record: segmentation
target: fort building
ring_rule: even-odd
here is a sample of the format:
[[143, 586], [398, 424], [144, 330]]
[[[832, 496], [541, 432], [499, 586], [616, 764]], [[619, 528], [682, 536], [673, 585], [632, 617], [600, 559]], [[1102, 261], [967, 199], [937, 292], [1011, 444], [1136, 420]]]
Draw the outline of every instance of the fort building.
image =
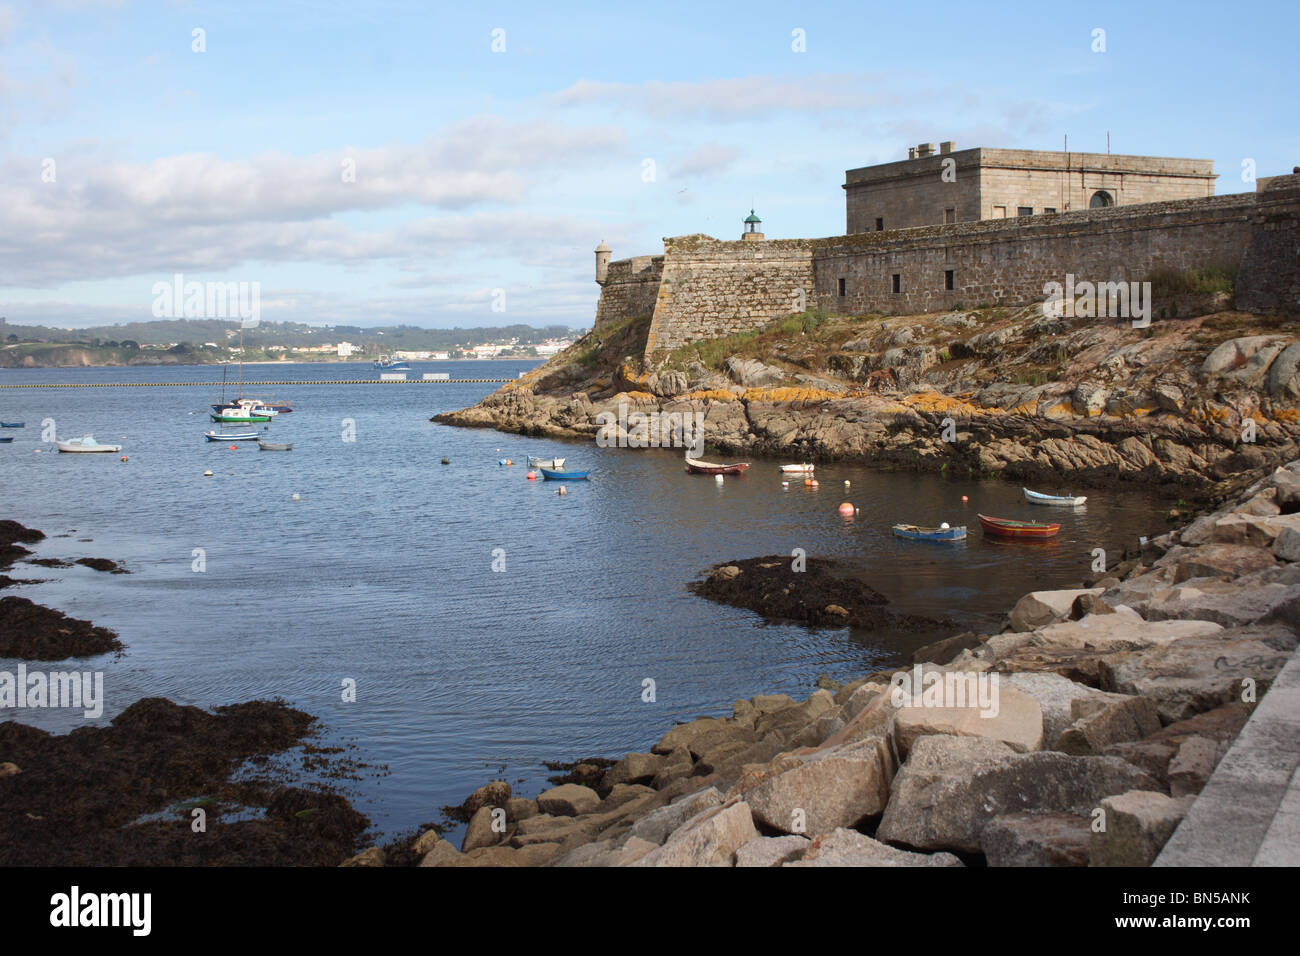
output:
[[1070, 152], [975, 148], [956, 151], [952, 142], [942, 142], [936, 154], [931, 143], [910, 148], [906, 160], [847, 170], [845, 178], [847, 234], [989, 219], [1002, 219], [1124, 205], [1213, 196], [1216, 176], [1212, 160]]
[[[1255, 192], [1215, 196], [1211, 161], [981, 149], [954, 151], [945, 143], [938, 154], [920, 146], [906, 162], [847, 171], [848, 233], [824, 238], [767, 239], [752, 209], [739, 239], [719, 240], [702, 234], [665, 238], [663, 255], [614, 260], [605, 242], [596, 249], [596, 281], [602, 286], [594, 327], [640, 318], [649, 320], [644, 356], [649, 363], [689, 343], [757, 329], [789, 315], [816, 308], [843, 315], [906, 315], [991, 305], [1022, 305], [1042, 300], [1049, 281], [1142, 282], [1159, 273], [1220, 269], [1235, 273], [1235, 305], [1240, 310], [1300, 315], [1300, 172], [1257, 180]], [[878, 204], [867, 218], [851, 185], [860, 178], [866, 196], [872, 195], [871, 176], [892, 166], [931, 172], [897, 181], [913, 191], [913, 200], [898, 199], [894, 215]], [[955, 159], [956, 179], [944, 181], [941, 160]]]

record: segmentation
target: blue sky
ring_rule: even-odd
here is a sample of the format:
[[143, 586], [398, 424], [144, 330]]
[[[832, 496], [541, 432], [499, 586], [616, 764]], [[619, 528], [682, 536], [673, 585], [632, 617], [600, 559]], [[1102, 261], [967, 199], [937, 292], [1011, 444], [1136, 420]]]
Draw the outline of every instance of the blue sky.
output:
[[[593, 248], [605, 238], [617, 257], [661, 252], [661, 237], [696, 232], [732, 239], [753, 204], [770, 238], [832, 235], [844, 231], [843, 170], [905, 157], [908, 144], [954, 139], [959, 146], [1059, 149], [1066, 133], [1074, 149], [1128, 153], [1213, 158], [1221, 194], [1254, 188], [1240, 172], [1247, 158], [1264, 177], [1300, 164], [1299, 67], [1294, 49], [1300, 18], [1293, 0], [1235, 8], [1206, 3], [833, 3], [513, 5], [291, 2], [209, 4], [0, 0], [0, 313], [10, 321], [72, 326], [150, 318], [153, 284], [183, 272], [187, 280], [260, 282], [263, 319], [375, 325], [589, 324], [594, 313]], [[491, 311], [495, 289], [504, 289], [505, 313]], [[1097, 28], [1105, 31], [1105, 52], [1092, 51]], [[194, 52], [194, 29], [203, 29], [204, 52]]]

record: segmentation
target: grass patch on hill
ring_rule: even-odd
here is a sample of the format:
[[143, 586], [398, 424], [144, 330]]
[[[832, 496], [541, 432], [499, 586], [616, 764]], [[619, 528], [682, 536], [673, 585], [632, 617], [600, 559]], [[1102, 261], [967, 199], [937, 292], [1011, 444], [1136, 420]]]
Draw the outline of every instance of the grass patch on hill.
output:
[[1146, 280], [1151, 282], [1152, 295], [1156, 300], [1183, 294], [1193, 294], [1234, 293], [1237, 270], [1234, 265], [1218, 265], [1201, 269], [1185, 270], [1163, 269], [1152, 272]]

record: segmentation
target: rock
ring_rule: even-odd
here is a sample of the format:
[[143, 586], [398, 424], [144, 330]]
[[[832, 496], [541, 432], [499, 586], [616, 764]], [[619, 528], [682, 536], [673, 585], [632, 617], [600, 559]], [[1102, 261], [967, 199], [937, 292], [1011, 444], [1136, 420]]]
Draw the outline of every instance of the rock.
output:
[[636, 784], [619, 784], [614, 786], [601, 802], [598, 812], [604, 814], [620, 808], [634, 801], [648, 797], [657, 797], [656, 791], [648, 786]]
[[1112, 615], [1091, 615], [1078, 621], [1063, 621], [1035, 631], [1030, 644], [1042, 647], [1048, 646], [1084, 648], [1108, 653], [1117, 651], [1168, 644], [1180, 639], [1216, 635], [1223, 630], [1221, 625], [1207, 621], [1193, 620], [1163, 620], [1155, 622], [1146, 620], [1130, 608], [1120, 605]]
[[520, 866], [528, 867], [544, 865], [557, 856], [561, 848], [559, 843], [541, 843], [519, 848], [514, 851], [516, 863]]
[[472, 817], [482, 806], [493, 806], [504, 807], [511, 796], [511, 787], [506, 781], [494, 780], [476, 790], [462, 805], [462, 809], [467, 816]]
[[759, 737], [772, 733], [788, 738], [797, 732], [824, 712], [834, 708], [834, 697], [827, 690], [817, 690], [805, 701], [762, 716], [755, 722], [754, 731]]
[[1216, 767], [1219, 756], [1219, 747], [1213, 740], [1200, 736], [1189, 738], [1183, 742], [1168, 767], [1167, 775], [1171, 794], [1174, 798], [1198, 794], [1203, 788]]
[[926, 645], [914, 652], [911, 661], [914, 664], [932, 663], [940, 665], [947, 664], [963, 650], [978, 648], [984, 642], [985, 636], [976, 634], [973, 630]]
[[963, 866], [958, 858], [948, 853], [925, 854], [906, 851], [889, 846], [854, 830], [838, 829], [814, 839], [801, 859], [784, 865], [800, 867], [890, 867], [913, 866]]
[[704, 811], [721, 805], [723, 801], [722, 794], [715, 788], [709, 788], [699, 792], [685, 796], [670, 804], [650, 812], [636, 821], [630, 831], [631, 835], [659, 845], [663, 843], [673, 831], [677, 829], [687, 820]]
[[779, 837], [758, 837], [742, 845], [736, 852], [736, 867], [775, 867], [801, 858], [810, 845], [810, 841], [802, 836], [788, 835]]
[[1266, 517], [1280, 514], [1280, 508], [1276, 501], [1277, 489], [1269, 487], [1250, 497], [1241, 504], [1233, 509], [1235, 513], [1261, 516]]
[[1185, 410], [1186, 404], [1185, 394], [1182, 389], [1175, 385], [1167, 383], [1157, 383], [1153, 388], [1152, 393], [1157, 405], [1161, 410], [1180, 414]]
[[584, 845], [556, 859], [553, 865], [561, 867], [607, 867], [628, 866], [644, 856], [659, 845], [635, 837], [631, 837], [621, 843], [613, 839], [608, 839]]
[[1100, 709], [1078, 719], [1062, 733], [1054, 749], [1073, 755], [1100, 754], [1111, 744], [1141, 739], [1160, 730], [1161, 722], [1155, 703], [1146, 697], [1126, 697], [1108, 702], [1084, 699], [1074, 701], [1076, 713], [1080, 709], [1077, 705], [1098, 705]]
[[878, 839], [924, 850], [980, 851], [980, 834], [990, 819], [1010, 813], [1036, 810], [1086, 815], [1103, 797], [1131, 789], [1152, 789], [1158, 784], [1150, 775], [1116, 757], [1078, 757], [1047, 751], [1019, 754], [1002, 744], [982, 738], [928, 736], [919, 739], [894, 781], [891, 797], [877, 832]]
[[1023, 596], [1013, 608], [1010, 617], [1012, 631], [1028, 632], [1068, 617], [1074, 601], [1082, 595], [1100, 595], [1105, 592], [1100, 589], [1082, 589], [1032, 592]]
[[741, 791], [757, 823], [779, 832], [815, 836], [842, 827], [851, 827], [864, 818], [881, 813], [889, 799], [889, 786], [894, 770], [893, 759], [885, 739], [881, 737], [803, 755], [785, 755], [798, 764], [763, 779], [750, 789]]
[[0, 778], [14, 776], [21, 773], [21, 768], [13, 762], [6, 761], [0, 763]]
[[[991, 675], [986, 683], [990, 699], [987, 703], [977, 698], [975, 674], [951, 672], [942, 676], [952, 678], [954, 685], [968, 680], [970, 689], [962, 690], [956, 699], [966, 701], [969, 706], [930, 706], [915, 698], [895, 713], [892, 740], [900, 759], [905, 759], [918, 738], [932, 734], [982, 737], [998, 741], [1019, 752], [1042, 749], [1043, 743], [1043, 717], [1041, 707], [1033, 697], [1000, 684], [1000, 675]], [[945, 694], [943, 699], [955, 699], [951, 694]]]
[[706, 810], [694, 817], [673, 833], [663, 845], [657, 847], [631, 865], [640, 867], [734, 866], [736, 852], [741, 846], [760, 835], [754, 825], [749, 806], [743, 801], [726, 806]]
[[1243, 680], [1251, 679], [1261, 695], [1288, 660], [1290, 654], [1277, 651], [1258, 638], [1265, 636], [1259, 629], [1243, 628], [1229, 630], [1212, 637], [1184, 638], [1162, 647], [1153, 647], [1117, 654], [1103, 660], [1100, 665], [1102, 685], [1107, 690], [1150, 697], [1155, 703], [1163, 722], [1170, 723], [1242, 698]]
[[494, 830], [493, 825], [494, 821], [493, 814], [499, 811], [504, 814], [504, 808], [483, 806], [473, 815], [467, 828], [461, 849], [461, 853], [468, 853], [473, 850], [495, 845], [503, 841], [506, 837], [505, 832]]
[[1203, 362], [1200, 370], [1203, 375], [1221, 375], [1244, 368], [1252, 357], [1258, 352], [1276, 341], [1272, 336], [1251, 336], [1232, 339], [1223, 343], [1213, 350]]
[[540, 811], [535, 801], [530, 799], [513, 797], [506, 801], [507, 819], [514, 822], [526, 819], [537, 815]]
[[456, 861], [460, 859], [462, 855], [448, 841], [440, 840], [425, 854], [419, 863], [419, 867], [434, 867], [455, 865]]
[[1277, 539], [1283, 531], [1300, 532], [1300, 514], [1286, 515], [1260, 516], [1231, 513], [1218, 518], [1214, 523], [1212, 540], [1218, 543], [1244, 545], [1272, 549]]
[[767, 714], [774, 713], [789, 707], [795, 706], [796, 702], [793, 698], [785, 694], [775, 694], [771, 695], [757, 695], [750, 700], [752, 704], [760, 714]]
[[1300, 343], [1291, 343], [1281, 350], [1268, 369], [1266, 384], [1269, 395], [1276, 401], [1294, 401], [1300, 398]]
[[1191, 804], [1192, 797], [1171, 798], [1162, 793], [1135, 789], [1116, 796], [1109, 796], [1101, 801], [1105, 824], [1104, 829], [1091, 832], [1091, 866], [1150, 866], [1173, 832]]
[[721, 582], [731, 580], [739, 576], [743, 573], [742, 569], [734, 565], [728, 565], [716, 569], [710, 576], [712, 580]]
[[849, 616], [848, 610], [839, 605], [833, 604], [828, 604], [824, 609], [825, 613], [845, 618]]
[[652, 754], [666, 755], [679, 747], [685, 747], [693, 752], [692, 742], [698, 737], [719, 732], [727, 733], [731, 728], [748, 729], [721, 718], [704, 717], [675, 726], [662, 737], [651, 749]]
[[1176, 546], [1154, 564], [1156, 568], [1171, 566], [1175, 569], [1173, 583], [1177, 584], [1193, 578], [1208, 577], [1223, 577], [1234, 578], [1276, 565], [1276, 560], [1270, 552], [1264, 548], [1245, 545], [1222, 544], [1211, 542], [1195, 548]]
[[1088, 865], [1090, 854], [1090, 822], [1086, 816], [1054, 812], [1006, 814], [991, 821], [982, 830], [980, 842], [988, 864], [993, 867], [1082, 867]]
[[738, 724], [747, 727], [752, 728], [760, 713], [758, 710], [750, 701], [741, 699], [736, 701], [733, 706], [733, 715], [732, 720]]
[[1300, 530], [1288, 527], [1282, 530], [1274, 541], [1272, 547], [1272, 553], [1279, 559], [1291, 562], [1300, 561]]
[[664, 763], [652, 781], [652, 786], [657, 789], [662, 790], [677, 780], [690, 777], [693, 772], [693, 760], [689, 750], [684, 747], [679, 747], [666, 756]]
[[1083, 382], [1077, 386], [1071, 396], [1071, 402], [1076, 413], [1083, 416], [1089, 417], [1100, 415], [1105, 409], [1110, 392], [1098, 382]]
[[565, 784], [546, 791], [538, 796], [537, 803], [542, 813], [554, 816], [575, 816], [594, 812], [600, 806], [600, 798], [595, 791], [590, 788], [576, 784]]
[[439, 835], [435, 830], [429, 829], [420, 835], [413, 843], [411, 847], [413, 853], [417, 856], [422, 857], [430, 851], [441, 839]]
[[1145, 770], [1163, 786], [1169, 785], [1169, 770], [1173, 760], [1183, 744], [1194, 737], [1202, 737], [1216, 746], [1216, 762], [1224, 755], [1249, 718], [1250, 707], [1238, 700], [1220, 707], [1168, 725], [1158, 732], [1140, 741], [1112, 745], [1106, 749], [1106, 755], [1118, 756]]
[[1073, 723], [1076, 718], [1071, 706], [1075, 700], [1099, 697], [1105, 697], [1104, 693], [1055, 673], [1021, 672], [1003, 675], [1005, 682], [1011, 687], [1034, 698], [1039, 703], [1043, 717], [1043, 738], [1046, 745], [1054, 746], [1063, 731]]
[[386, 856], [383, 850], [376, 846], [372, 846], [338, 865], [345, 867], [383, 867], [386, 863]]
[[629, 753], [608, 770], [602, 779], [602, 788], [609, 789], [619, 784], [640, 783], [650, 783], [665, 763], [665, 758], [660, 755], [641, 753]]
[[1201, 581], [1196, 583], [1154, 591], [1147, 599], [1135, 602], [1135, 606], [1150, 620], [1165, 622], [1172, 620], [1214, 622], [1223, 627], [1245, 626], [1260, 620], [1284, 622], [1293, 627], [1300, 623], [1300, 587], [1277, 583], [1245, 584], [1238, 582]]
[[726, 373], [738, 384], [747, 388], [780, 384], [785, 378], [785, 373], [780, 369], [752, 359], [746, 359], [731, 355], [724, 364]]

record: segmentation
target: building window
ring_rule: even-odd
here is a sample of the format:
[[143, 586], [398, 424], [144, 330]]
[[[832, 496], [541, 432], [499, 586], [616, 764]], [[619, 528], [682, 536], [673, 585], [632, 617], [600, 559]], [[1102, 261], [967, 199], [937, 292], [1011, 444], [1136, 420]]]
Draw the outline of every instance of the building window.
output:
[[892, 274], [892, 292], [896, 294], [901, 293], [901, 274]]
[[838, 295], [842, 297], [846, 296], [846, 278], [838, 278]]
[[883, 223], [883, 218], [877, 217], [875, 220], [875, 227], [876, 231], [883, 231], [884, 228]]
[[944, 211], [944, 224], [951, 224], [956, 222], [955, 213], [955, 208], [946, 208]]
[[1029, 206], [1019, 206], [1017, 216], [1033, 216], [1033, 208]]
[[1006, 206], [993, 206], [992, 218], [997, 219], [1006, 219]]
[[954, 275], [954, 270], [945, 270], [945, 291], [953, 291], [955, 286]]
[[1089, 204], [1090, 208], [1104, 208], [1114, 206], [1114, 199], [1107, 191], [1096, 191], [1092, 196]]
[[1045, 215], [1046, 214], [1055, 214], [1057, 211], [1057, 209], [1053, 207], [1045, 207], [1043, 211]]

